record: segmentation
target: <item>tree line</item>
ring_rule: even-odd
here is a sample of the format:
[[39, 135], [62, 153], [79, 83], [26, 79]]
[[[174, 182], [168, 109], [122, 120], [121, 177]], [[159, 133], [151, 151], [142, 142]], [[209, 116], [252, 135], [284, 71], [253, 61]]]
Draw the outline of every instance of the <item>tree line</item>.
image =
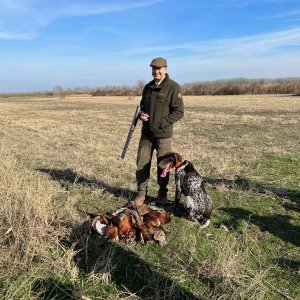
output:
[[[217, 95], [234, 95], [257, 94], [289, 94], [300, 95], [300, 78], [282, 79], [249, 79], [239, 78], [237, 79], [206, 81], [202, 81], [182, 84], [181, 86], [182, 94], [188, 96]], [[98, 88], [91, 93], [94, 96], [137, 96], [141, 95], [143, 89], [144, 83], [143, 81], [139, 81], [135, 87], [130, 87], [126, 86], [120, 87], [106, 87]]]
[[[300, 95], [300, 77], [298, 78], [261, 79], [251, 79], [241, 78], [221, 80], [205, 81], [199, 81], [181, 84], [181, 90], [183, 95], [190, 96], [219, 95], [235, 95], [258, 94], [285, 94]], [[64, 88], [61, 86], [56, 86], [51, 90], [47, 90], [42, 92], [20, 93], [10, 93], [2, 94], [2, 96], [11, 96], [23, 94], [30, 96], [36, 95], [49, 96], [58, 96], [63, 99], [66, 95], [75, 94], [88, 94], [94, 96], [127, 96], [132, 97], [141, 95], [145, 84], [145, 80], [138, 80], [135, 86], [130, 86], [125, 85], [119, 86], [107, 86], [91, 88], [87, 87]]]

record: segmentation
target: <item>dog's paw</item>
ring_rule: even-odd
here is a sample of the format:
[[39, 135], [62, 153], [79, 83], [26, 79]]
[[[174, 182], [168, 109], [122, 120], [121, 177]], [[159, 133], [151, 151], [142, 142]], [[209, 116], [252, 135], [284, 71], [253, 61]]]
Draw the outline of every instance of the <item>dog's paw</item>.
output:
[[187, 220], [191, 222], [199, 224], [198, 220], [194, 217], [190, 216], [187, 216]]
[[210, 223], [210, 219], [208, 219], [204, 220], [201, 224], [200, 222], [200, 227], [203, 228], [204, 228], [208, 227]]

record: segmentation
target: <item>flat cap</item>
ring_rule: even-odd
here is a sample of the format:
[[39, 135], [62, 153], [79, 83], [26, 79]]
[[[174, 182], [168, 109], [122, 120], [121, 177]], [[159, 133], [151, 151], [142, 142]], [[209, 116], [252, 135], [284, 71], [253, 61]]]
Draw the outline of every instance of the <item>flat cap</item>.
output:
[[153, 67], [159, 67], [159, 68], [163, 67], [167, 67], [167, 60], [165, 58], [159, 57], [158, 58], [154, 58], [151, 62], [150, 66]]

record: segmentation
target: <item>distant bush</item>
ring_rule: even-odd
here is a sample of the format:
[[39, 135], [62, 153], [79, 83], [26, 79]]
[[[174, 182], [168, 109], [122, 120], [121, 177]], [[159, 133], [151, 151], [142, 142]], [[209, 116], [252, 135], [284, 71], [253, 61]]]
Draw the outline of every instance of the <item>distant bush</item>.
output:
[[201, 82], [187, 83], [182, 85], [182, 93], [185, 95], [231, 95], [254, 94], [300, 94], [300, 79], [273, 79], [275, 80], [261, 79], [252, 80], [248, 79], [239, 78], [237, 79], [224, 80], [208, 81]]
[[50, 91], [45, 91], [44, 94], [44, 96], [49, 97], [54, 96], [54, 92]]
[[138, 87], [120, 86], [110, 86], [106, 87], [100, 87], [91, 93], [92, 96], [132, 96], [141, 95], [141, 92], [139, 88]]
[[[239, 78], [235, 79], [226, 80], [204, 81], [181, 84], [182, 94], [189, 96], [212, 95], [233, 95], [256, 94], [291, 94], [300, 95], [300, 79], [250, 79]], [[121, 86], [99, 87], [90, 94], [93, 96], [140, 96], [145, 84], [143, 81], [138, 81], [137, 86], [132, 87], [126, 86]]]

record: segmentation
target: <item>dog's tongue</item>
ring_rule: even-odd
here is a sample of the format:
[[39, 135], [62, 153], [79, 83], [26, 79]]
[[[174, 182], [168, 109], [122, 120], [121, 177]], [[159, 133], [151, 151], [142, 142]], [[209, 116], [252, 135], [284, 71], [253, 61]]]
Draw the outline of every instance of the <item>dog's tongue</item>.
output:
[[167, 168], [164, 168], [162, 172], [161, 177], [166, 177], [167, 173], [169, 170], [168, 166]]

